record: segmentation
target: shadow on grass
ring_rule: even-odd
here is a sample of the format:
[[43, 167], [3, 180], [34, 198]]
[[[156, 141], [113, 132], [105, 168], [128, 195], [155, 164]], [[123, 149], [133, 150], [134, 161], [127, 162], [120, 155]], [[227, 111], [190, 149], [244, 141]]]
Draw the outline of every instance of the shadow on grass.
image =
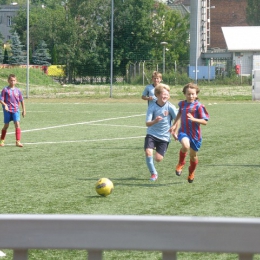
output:
[[[133, 181], [144, 180], [148, 180], [146, 179], [142, 179], [133, 177], [125, 178], [113, 178], [105, 177], [103, 178], [108, 178], [112, 180], [110, 181], [114, 181], [113, 182], [117, 180], [122, 181]], [[94, 181], [98, 181], [99, 178], [78, 178], [78, 180], [83, 180], [87, 181], [85, 180]]]
[[[159, 182], [157, 181], [150, 181], [149, 179], [137, 178], [129, 177], [131, 178], [121, 178], [119, 179], [111, 178], [111, 182], [112, 180], [115, 186], [119, 185], [124, 186], [128, 186], [147, 187], [167, 187], [173, 185], [183, 184], [184, 183], [180, 181], [176, 182], [169, 182], [166, 184], [157, 183]], [[85, 181], [96, 181], [99, 179], [93, 178], [79, 178], [76, 180]], [[129, 183], [132, 181], [144, 181], [147, 183]]]
[[204, 166], [215, 167], [260, 167], [260, 164], [256, 165], [248, 164], [204, 164]]

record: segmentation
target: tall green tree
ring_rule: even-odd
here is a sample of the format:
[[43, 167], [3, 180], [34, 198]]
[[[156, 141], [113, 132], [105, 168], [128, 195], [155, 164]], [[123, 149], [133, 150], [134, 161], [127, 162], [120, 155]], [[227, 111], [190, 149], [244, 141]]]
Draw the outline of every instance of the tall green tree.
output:
[[156, 6], [155, 13], [153, 16], [153, 21], [152, 40], [153, 46], [152, 53], [153, 59], [158, 61], [162, 60], [163, 47], [161, 42], [167, 42], [165, 56], [166, 62], [172, 62], [182, 60], [188, 60], [189, 54], [189, 47], [188, 43], [189, 35], [189, 16], [183, 18], [179, 12], [170, 8], [165, 5], [160, 3]]
[[[53, 6], [53, 4], [51, 7], [47, 6], [43, 8], [41, 5], [32, 5], [30, 8], [29, 25], [30, 25], [29, 29], [30, 37], [30, 47], [34, 52], [34, 50], [41, 40], [44, 40], [49, 47], [52, 48], [56, 40], [55, 38], [57, 33], [57, 31], [64, 30], [64, 24], [65, 12], [64, 8], [61, 4]], [[12, 29], [18, 33], [22, 42], [26, 43], [27, 31], [27, 22], [26, 9], [22, 8], [18, 11], [16, 18], [15, 16], [13, 20], [13, 25]]]
[[70, 0], [65, 7], [64, 29], [59, 31], [56, 35], [58, 39], [62, 44], [57, 45], [57, 52], [59, 56], [63, 61], [63, 64], [66, 64], [67, 72], [71, 81], [75, 74], [82, 76], [86, 75], [95, 76], [98, 70], [104, 73], [104, 67], [107, 63], [106, 59], [107, 55], [106, 43], [108, 42], [107, 36], [109, 32], [109, 27], [108, 20], [109, 22], [110, 1], [108, 0], [82, 1], [78, 0]]
[[260, 1], [258, 0], [247, 0], [246, 16], [247, 22], [250, 25], [255, 26], [259, 26], [260, 24]]
[[4, 54], [3, 64], [9, 64], [9, 58], [7, 49], [5, 47]]
[[4, 47], [2, 34], [0, 32], [0, 63], [3, 63], [4, 55]]
[[7, 0], [0, 0], [0, 5], [7, 5], [9, 1]]
[[51, 62], [53, 65], [57, 65], [58, 64], [57, 59], [57, 53], [56, 46], [54, 45], [51, 52]]
[[50, 65], [51, 55], [50, 57], [49, 51], [47, 47], [47, 44], [42, 40], [37, 47], [32, 56], [32, 60], [33, 64], [42, 65], [46, 65], [46, 66]]
[[154, 1], [152, 0], [138, 1], [140, 0], [126, 0], [128, 1], [116, 0], [115, 3], [114, 36], [114, 43], [115, 71], [123, 75], [127, 74], [126, 73], [126, 67], [129, 62], [133, 62], [138, 61], [151, 59], [151, 51], [152, 47], [151, 36], [153, 27], [152, 20], [152, 16], [154, 8]]
[[[30, 47], [33, 52], [41, 40], [44, 40], [51, 50], [56, 49], [56, 62], [61, 65], [66, 65], [67, 75], [70, 81], [77, 76], [101, 76], [110, 77], [111, 35], [111, 0], [66, 0], [62, 1], [46, 0], [46, 5], [43, 9], [37, 0], [32, 1], [36, 4], [32, 4], [30, 8]], [[173, 60], [184, 57], [187, 52], [187, 40], [188, 38], [187, 21], [182, 19], [181, 16], [166, 8], [166, 5], [162, 5], [155, 4], [154, 0], [114, 0], [114, 18], [113, 23], [114, 39], [114, 74], [119, 75], [125, 75], [127, 65], [131, 62], [146, 60], [156, 59], [160, 60], [162, 51], [161, 41], [167, 41], [169, 45], [166, 59]], [[21, 8], [15, 20], [13, 29], [17, 31], [20, 36], [23, 43], [26, 43], [26, 10]], [[165, 23], [161, 23], [163, 18]]]
[[16, 65], [26, 64], [26, 54], [24, 50], [23, 51], [24, 45], [22, 45], [20, 41], [19, 36], [17, 33], [18, 32], [14, 32], [11, 37], [11, 46], [10, 44], [11, 50], [11, 55], [9, 58], [9, 64]]
[[4, 57], [4, 50], [2, 46], [4, 45], [1, 45], [0, 48], [0, 63], [3, 63]]

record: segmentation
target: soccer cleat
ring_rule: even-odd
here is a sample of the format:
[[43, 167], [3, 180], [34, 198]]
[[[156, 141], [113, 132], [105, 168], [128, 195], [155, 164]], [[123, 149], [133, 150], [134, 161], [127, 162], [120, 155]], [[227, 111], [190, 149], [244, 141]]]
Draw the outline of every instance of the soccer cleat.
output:
[[193, 182], [195, 175], [194, 177], [195, 173], [196, 172], [192, 172], [191, 174], [190, 172], [187, 179], [189, 183], [192, 183]]
[[152, 174], [150, 178], [150, 181], [156, 181], [158, 177], [158, 175], [156, 174]]
[[4, 145], [4, 140], [2, 140], [0, 141], [0, 145], [2, 148], [5, 144]]
[[23, 145], [20, 141], [16, 141], [16, 146], [19, 147], [23, 147]]
[[182, 170], [185, 164], [177, 164], [176, 169], [176, 174], [177, 176], [181, 176], [182, 172]]

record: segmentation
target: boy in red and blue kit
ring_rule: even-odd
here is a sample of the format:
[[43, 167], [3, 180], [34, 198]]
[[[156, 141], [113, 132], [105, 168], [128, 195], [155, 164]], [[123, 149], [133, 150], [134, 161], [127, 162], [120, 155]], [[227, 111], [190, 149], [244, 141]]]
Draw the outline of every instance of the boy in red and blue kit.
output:
[[23, 146], [20, 141], [21, 139], [20, 118], [20, 113], [19, 106], [21, 102], [21, 105], [23, 110], [22, 112], [22, 116], [24, 117], [26, 113], [25, 106], [22, 94], [21, 92], [15, 85], [17, 82], [16, 76], [14, 74], [10, 74], [8, 78], [8, 81], [9, 85], [3, 88], [0, 98], [0, 103], [1, 103], [3, 107], [4, 119], [4, 127], [2, 128], [1, 135], [0, 146], [4, 146], [5, 137], [7, 132], [8, 127], [10, 122], [13, 121], [15, 126], [16, 146], [19, 147], [23, 147]]
[[198, 100], [198, 94], [200, 91], [197, 85], [192, 83], [188, 83], [183, 89], [183, 93], [187, 100], [180, 101], [178, 105], [179, 106], [179, 110], [172, 127], [172, 133], [176, 134], [174, 130], [179, 119], [181, 120], [181, 124], [178, 133], [178, 139], [182, 146], [179, 153], [179, 161], [176, 167], [176, 175], [179, 176], [181, 175], [183, 168], [185, 164], [185, 159], [187, 155], [188, 151], [190, 151], [190, 162], [188, 180], [189, 184], [193, 182], [195, 174], [195, 170], [197, 166], [198, 162], [198, 158], [197, 154], [201, 146], [202, 142], [202, 136], [201, 132], [200, 125], [206, 125], [209, 119], [209, 115], [205, 107]]

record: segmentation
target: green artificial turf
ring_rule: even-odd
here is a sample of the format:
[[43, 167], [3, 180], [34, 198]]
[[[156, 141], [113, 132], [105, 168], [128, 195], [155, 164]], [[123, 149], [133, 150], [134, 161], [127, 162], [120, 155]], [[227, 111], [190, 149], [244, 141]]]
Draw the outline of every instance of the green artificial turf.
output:
[[[15, 146], [14, 125], [10, 125], [4, 147], [0, 147], [1, 165], [0, 214], [90, 214], [137, 215], [198, 216], [235, 217], [260, 217], [260, 187], [258, 175], [260, 167], [259, 146], [260, 141], [259, 126], [260, 103], [253, 102], [234, 103], [230, 102], [216, 103], [203, 102], [211, 116], [207, 126], [202, 126], [203, 142], [199, 155], [199, 162], [194, 181], [191, 185], [186, 181], [188, 166], [183, 170], [183, 175], [179, 177], [175, 175], [175, 166], [178, 160], [179, 142], [172, 141], [163, 161], [156, 165], [159, 175], [157, 182], [150, 182], [143, 149], [144, 137], [146, 133], [145, 118], [147, 103], [141, 100], [137, 102], [125, 102], [83, 101], [77, 102], [62, 100], [56, 102], [30, 100], [26, 100], [27, 116], [21, 119], [23, 149]], [[87, 253], [83, 250], [30, 250], [30, 259], [86, 259]], [[113, 251], [104, 251], [104, 260], [120, 259], [153, 260], [163, 259], [161, 252]], [[211, 259], [216, 260], [237, 259], [237, 255], [232, 254], [185, 253], [180, 251], [177, 258], [182, 260], [199, 259]], [[115, 188], [109, 197], [100, 197], [95, 190], [95, 184], [100, 177], [107, 177], [113, 181]], [[12, 251], [1, 249], [8, 254], [4, 259], [12, 259]], [[4, 121], [1, 113], [0, 122]], [[253, 259], [260, 259], [258, 255]]]

